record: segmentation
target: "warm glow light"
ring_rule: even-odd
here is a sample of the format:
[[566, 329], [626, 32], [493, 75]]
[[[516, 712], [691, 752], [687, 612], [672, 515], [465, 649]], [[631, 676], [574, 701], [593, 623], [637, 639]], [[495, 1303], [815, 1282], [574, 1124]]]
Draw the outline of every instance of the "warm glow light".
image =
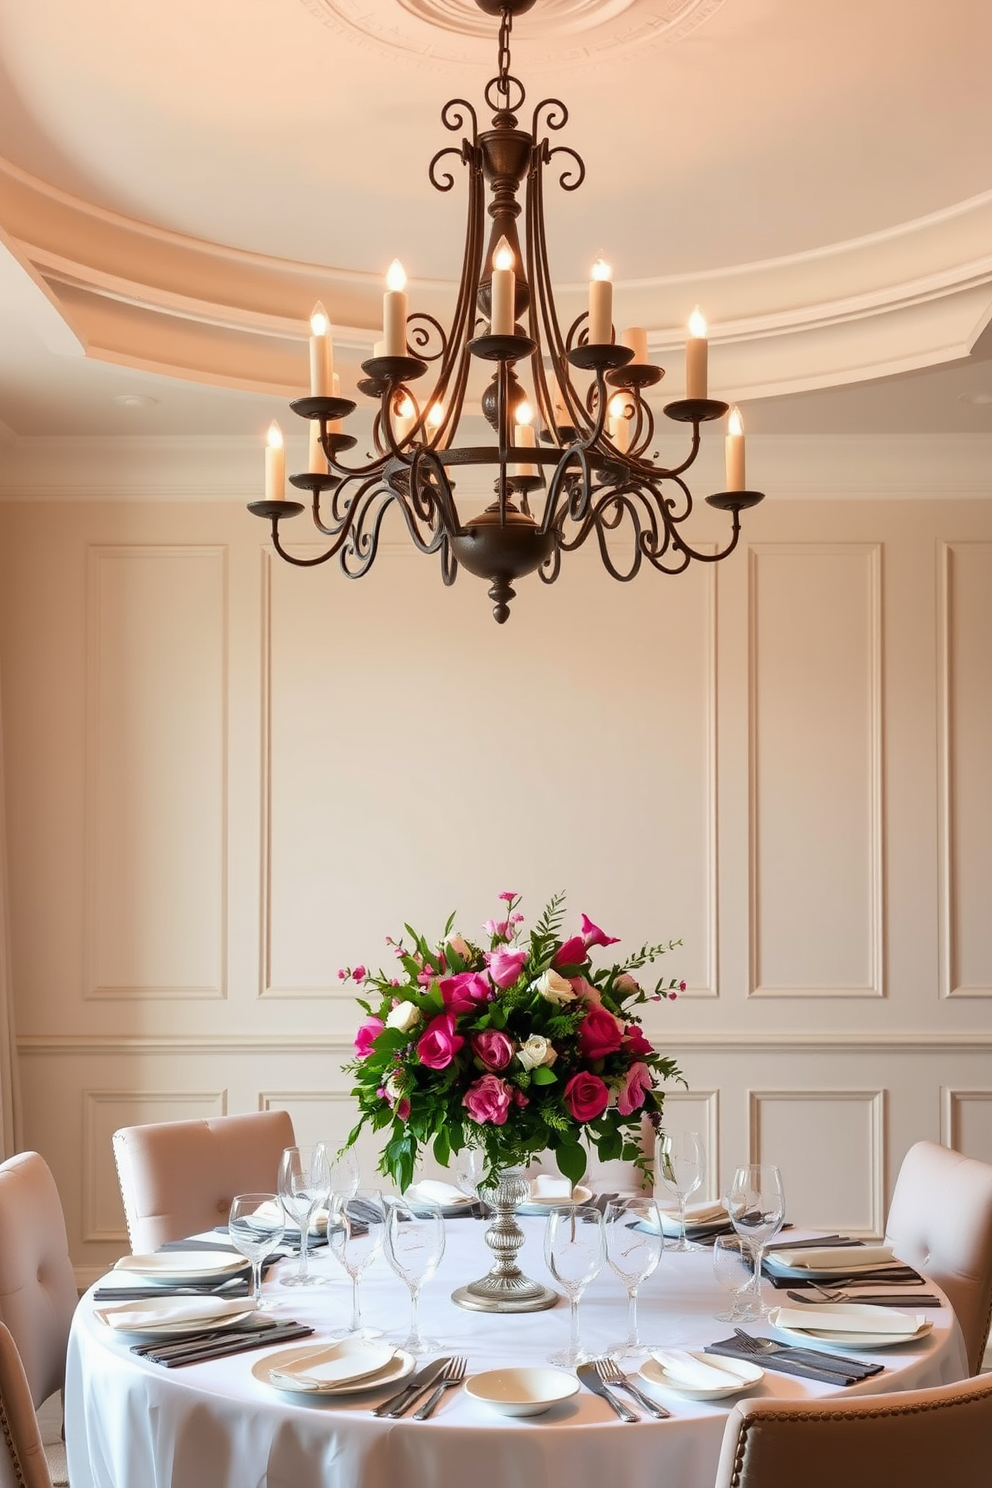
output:
[[399, 417], [406, 418], [414, 418], [416, 411], [415, 406], [410, 396], [406, 395], [398, 407], [397, 412]]
[[739, 408], [735, 406], [731, 409], [728, 421], [728, 433], [735, 436], [744, 434], [743, 421]]
[[691, 336], [698, 338], [706, 338], [708, 330], [707, 322], [698, 304], [690, 315], [688, 323], [688, 328]]
[[514, 414], [515, 422], [520, 425], [531, 425], [534, 415], [532, 407], [527, 401], [522, 401], [517, 407]]
[[623, 394], [616, 394], [611, 400], [609, 404], [609, 412], [612, 417], [617, 418], [626, 417], [626, 396]]
[[600, 257], [593, 264], [591, 272], [591, 276], [594, 280], [603, 281], [608, 281], [612, 279], [612, 266]]
[[513, 251], [504, 235], [499, 241], [493, 255], [493, 267], [498, 270], [507, 270], [515, 268], [515, 261]]
[[443, 422], [445, 410], [443, 404], [439, 402], [434, 402], [428, 411], [427, 418], [427, 423], [430, 428], [435, 429], [439, 428]]
[[274, 449], [282, 447], [284, 442], [282, 432], [278, 423], [274, 420], [269, 427], [267, 435], [267, 443], [269, 447]]
[[310, 319], [311, 332], [315, 336], [323, 336], [328, 334], [330, 324], [328, 314], [320, 301], [314, 307]]
[[398, 260], [394, 259], [390, 265], [386, 277], [387, 289], [391, 292], [401, 292], [406, 288], [407, 278], [404, 268]]

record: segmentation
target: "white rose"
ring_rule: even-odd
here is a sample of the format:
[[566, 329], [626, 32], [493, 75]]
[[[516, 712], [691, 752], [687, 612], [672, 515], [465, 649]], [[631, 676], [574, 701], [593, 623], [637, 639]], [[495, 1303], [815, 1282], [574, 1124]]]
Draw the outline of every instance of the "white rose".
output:
[[558, 1054], [548, 1039], [539, 1035], [532, 1035], [517, 1049], [517, 1057], [526, 1070], [532, 1070], [543, 1065], [550, 1066], [556, 1061]]
[[413, 1002], [400, 1000], [392, 1007], [385, 1020], [386, 1026], [404, 1032], [410, 1032], [421, 1020], [421, 1012]]
[[459, 933], [455, 933], [454, 935], [450, 936], [447, 942], [449, 946], [459, 958], [466, 961], [471, 960], [473, 953], [469, 945]]
[[536, 990], [549, 1001], [560, 1005], [575, 1000], [577, 994], [573, 989], [570, 982], [553, 969], [548, 969], [534, 984]]
[[394, 1071], [386, 1080], [384, 1086], [387, 1098], [392, 1102], [399, 1100], [403, 1094], [406, 1084], [406, 1076], [405, 1071]]

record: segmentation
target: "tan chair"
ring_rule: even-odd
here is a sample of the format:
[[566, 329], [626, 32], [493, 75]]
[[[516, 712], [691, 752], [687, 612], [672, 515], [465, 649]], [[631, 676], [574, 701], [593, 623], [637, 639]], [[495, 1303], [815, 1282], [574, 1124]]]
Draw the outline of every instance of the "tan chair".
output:
[[992, 1475], [992, 1375], [926, 1390], [813, 1402], [761, 1399], [737, 1403], [726, 1424], [714, 1488], [936, 1488], [975, 1488]]
[[113, 1147], [132, 1252], [147, 1255], [167, 1242], [212, 1229], [226, 1222], [233, 1197], [242, 1192], [275, 1192], [281, 1155], [286, 1147], [296, 1145], [292, 1121], [287, 1111], [275, 1111], [123, 1128], [113, 1134]]
[[[77, 1301], [76, 1281], [69, 1253], [64, 1215], [56, 1184], [45, 1160], [37, 1153], [26, 1151], [0, 1164], [0, 1318], [14, 1340], [34, 1410], [63, 1387], [69, 1330]], [[53, 1483], [65, 1483], [65, 1448], [60, 1441], [47, 1448], [48, 1470]]]
[[55, 1488], [48, 1467], [29, 1386], [22, 1362], [13, 1338], [7, 1327], [0, 1323], [0, 1432], [4, 1440], [0, 1448], [0, 1486], [14, 1488]]
[[916, 1267], [945, 1291], [961, 1326], [972, 1375], [980, 1370], [992, 1319], [992, 1167], [942, 1146], [923, 1141], [910, 1148], [901, 1165], [886, 1224], [886, 1236], [899, 1258]]

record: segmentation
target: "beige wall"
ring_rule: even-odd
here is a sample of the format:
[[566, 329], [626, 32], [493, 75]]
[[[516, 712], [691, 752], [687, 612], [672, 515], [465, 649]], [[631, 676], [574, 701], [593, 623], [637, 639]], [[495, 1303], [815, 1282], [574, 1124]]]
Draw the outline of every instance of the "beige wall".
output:
[[776, 497], [750, 516], [746, 545], [726, 564], [620, 587], [604, 576], [593, 553], [574, 557], [553, 589], [525, 580], [507, 626], [493, 624], [483, 584], [464, 574], [445, 591], [434, 563], [396, 542], [362, 583], [348, 584], [333, 567], [298, 573], [269, 556], [264, 529], [237, 504], [199, 499], [213, 485], [192, 456], [161, 500], [129, 454], [129, 488], [102, 502], [94, 477], [0, 504], [0, 639], [15, 986], [27, 1143], [45, 1153], [59, 1180], [81, 1279], [126, 1247], [108, 1138], [119, 1124], [284, 1104], [305, 1138], [343, 1138], [353, 1118], [344, 1074], [357, 1011], [335, 976], [340, 964], [386, 960], [384, 937], [408, 921], [435, 935], [452, 909], [469, 932], [493, 911], [499, 890], [519, 889], [532, 916], [555, 889], [631, 946], [649, 938], [683, 937], [670, 969], [690, 982], [680, 1001], [657, 1007], [649, 1031], [681, 1060], [690, 1088], [672, 1095], [671, 1114], [707, 1131], [716, 1180], [747, 1153], [781, 1163], [795, 1216], [877, 1233], [900, 1156], [914, 1139], [930, 1136], [992, 1161], [992, 461], [983, 445], [949, 490], [920, 491], [919, 461], [905, 460], [907, 500], [895, 465], [878, 454], [857, 466], [858, 499], [789, 498], [809, 480], [811, 453], [796, 443], [774, 454]]

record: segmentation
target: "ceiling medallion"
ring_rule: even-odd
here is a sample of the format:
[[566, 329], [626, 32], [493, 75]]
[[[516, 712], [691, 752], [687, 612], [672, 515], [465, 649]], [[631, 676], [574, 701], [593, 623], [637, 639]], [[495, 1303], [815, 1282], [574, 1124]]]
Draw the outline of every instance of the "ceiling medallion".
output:
[[[375, 562], [383, 520], [396, 507], [417, 550], [439, 556], [443, 583], [453, 584], [460, 566], [487, 580], [497, 623], [507, 620], [514, 582], [535, 571], [546, 584], [556, 581], [564, 556], [594, 537], [602, 563], [613, 579], [628, 582], [646, 565], [663, 574], [681, 574], [692, 561], [717, 562], [738, 545], [741, 512], [764, 498], [745, 484], [743, 427], [733, 409], [726, 436], [726, 488], [706, 501], [731, 517], [729, 537], [716, 553], [692, 545], [683, 531], [694, 504], [684, 476], [699, 454], [702, 426], [728, 414], [728, 405], [708, 397], [706, 324], [697, 310], [690, 321], [684, 398], [664, 405], [665, 416], [690, 430], [683, 459], [664, 467], [653, 450], [656, 420], [646, 397], [665, 372], [648, 360], [646, 331], [634, 326], [614, 334], [611, 268], [597, 259], [589, 286], [588, 310], [563, 327], [556, 309], [545, 235], [544, 194], [546, 172], [567, 193], [582, 185], [586, 168], [574, 149], [551, 141], [569, 120], [564, 103], [547, 98], [534, 107], [529, 130], [517, 127], [526, 90], [511, 72], [510, 41], [513, 16], [527, 12], [535, 0], [476, 0], [482, 12], [499, 14], [498, 73], [484, 89], [492, 126], [480, 131], [474, 105], [457, 97], [442, 108], [442, 125], [461, 140], [436, 153], [427, 174], [441, 193], [454, 189], [456, 161], [468, 171], [468, 205], [464, 253], [455, 308], [448, 328], [423, 311], [409, 311], [405, 274], [397, 262], [391, 266], [384, 298], [384, 336], [364, 365], [359, 391], [379, 403], [373, 427], [374, 453], [350, 455], [358, 441], [343, 428], [357, 404], [339, 395], [327, 313], [318, 304], [310, 321], [311, 394], [290, 404], [309, 423], [310, 451], [307, 470], [290, 476], [292, 486], [309, 495], [314, 524], [330, 545], [316, 557], [296, 557], [284, 547], [279, 523], [303, 513], [304, 503], [285, 498], [285, 455], [280, 430], [273, 424], [266, 456], [266, 494], [248, 509], [271, 524], [273, 547], [288, 563], [308, 568], [336, 557], [347, 577], [360, 578]], [[481, 372], [489, 378], [480, 402], [496, 442], [465, 445], [457, 437], [470, 377]], [[482, 513], [462, 517], [455, 500], [456, 477], [461, 466], [492, 471], [494, 499]]]

